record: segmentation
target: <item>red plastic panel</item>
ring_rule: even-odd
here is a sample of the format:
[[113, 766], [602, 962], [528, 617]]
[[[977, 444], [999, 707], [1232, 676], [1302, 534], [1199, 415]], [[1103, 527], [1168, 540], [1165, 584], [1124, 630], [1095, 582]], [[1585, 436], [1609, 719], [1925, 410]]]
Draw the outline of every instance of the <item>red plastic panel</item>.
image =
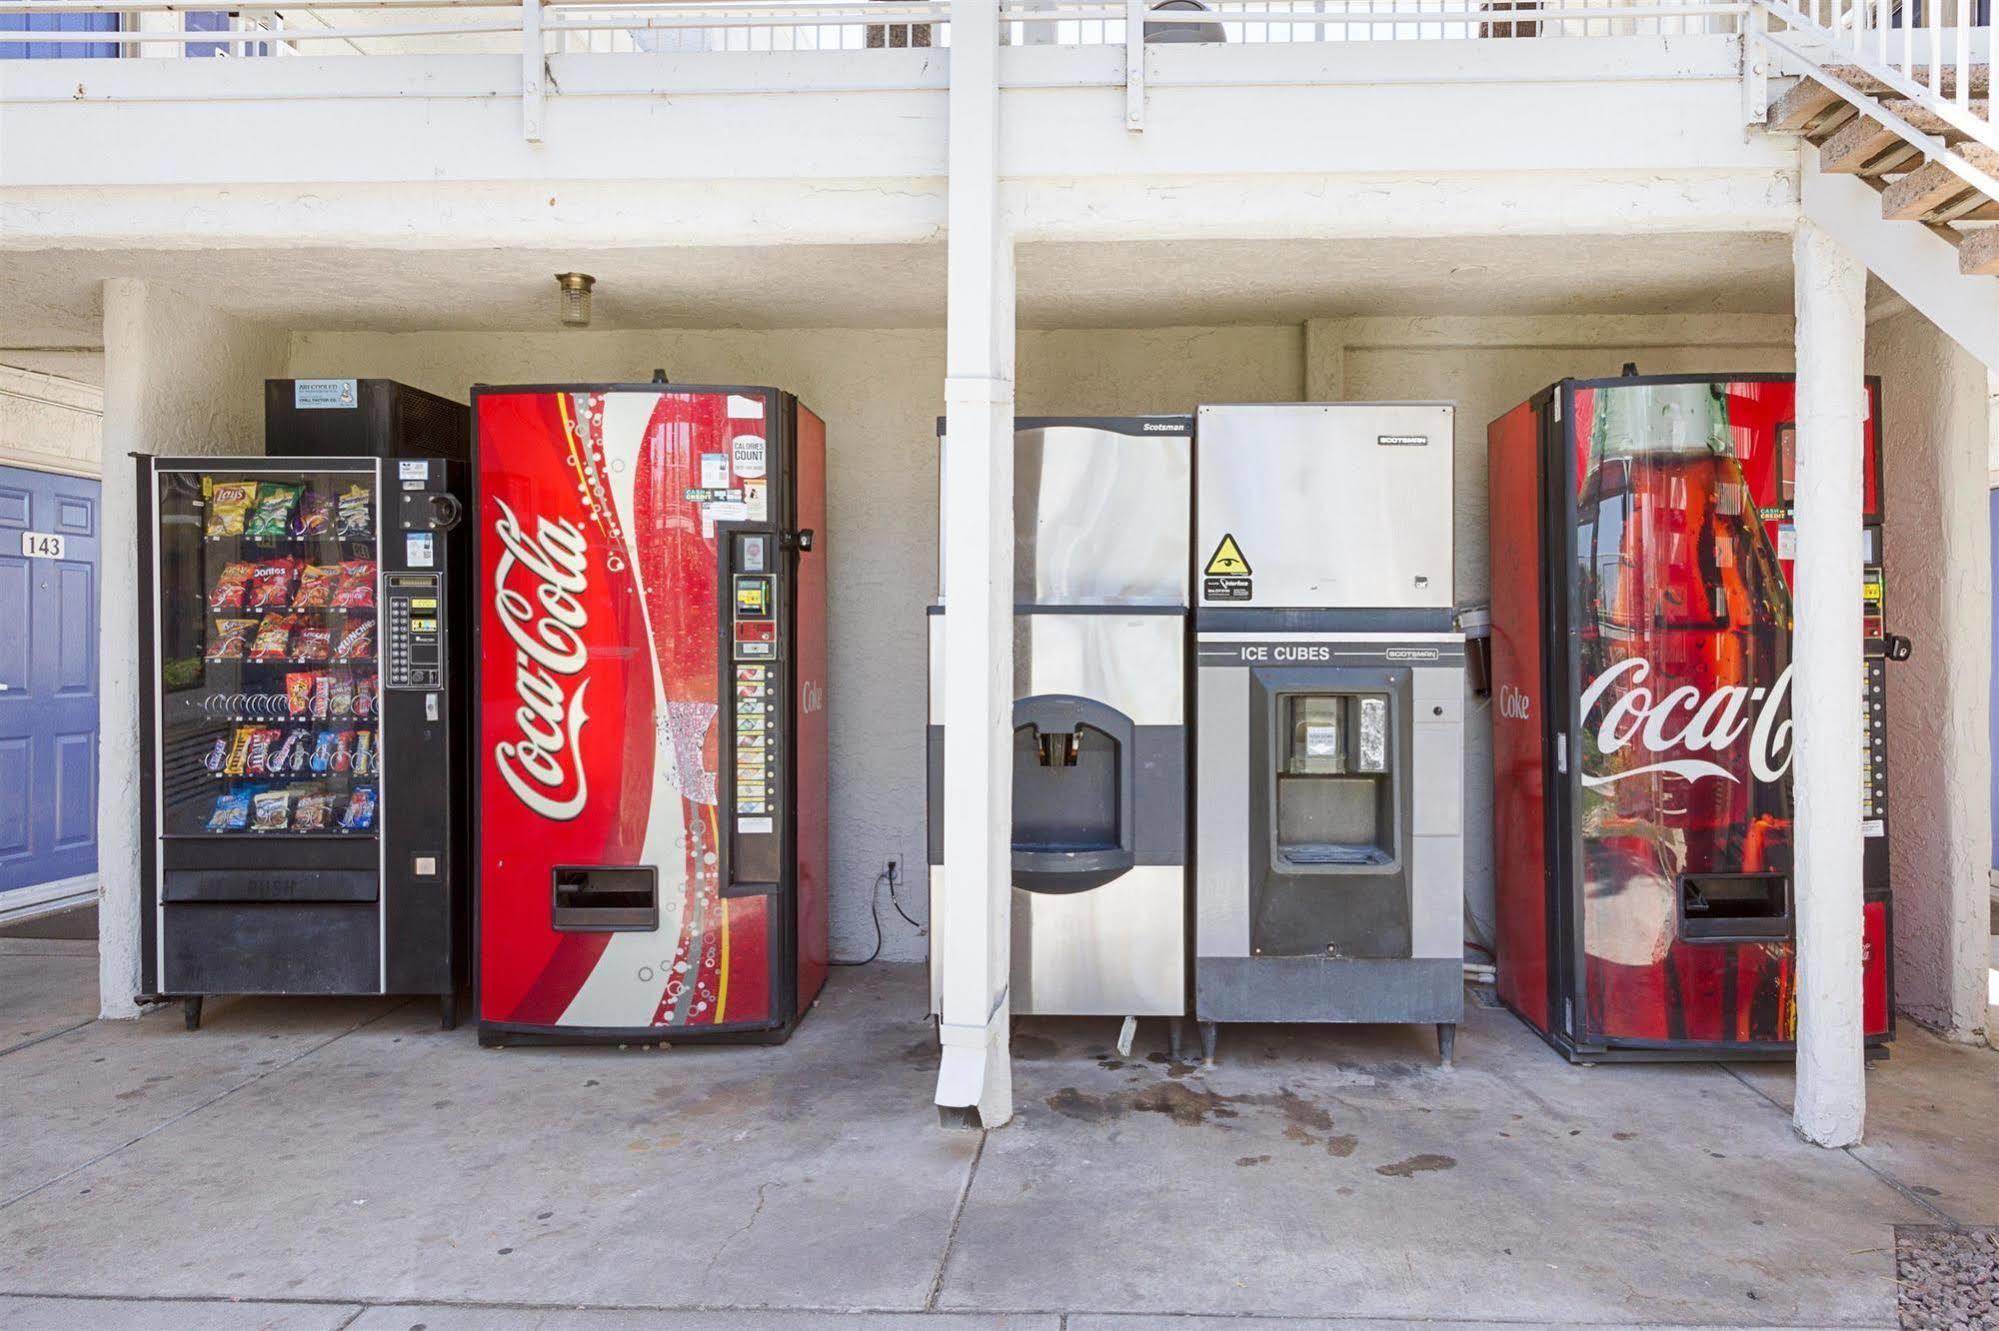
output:
[[795, 671], [796, 703], [796, 807], [797, 1011], [802, 1014], [825, 983], [829, 962], [829, 906], [828, 811], [829, 767], [827, 717], [827, 545], [825, 425], [819, 417], [801, 406], [797, 409], [794, 476], [795, 528], [813, 533], [813, 549], [800, 554], [795, 582], [796, 628]]
[[1542, 657], [1546, 629], [1540, 595], [1542, 577], [1539, 424], [1533, 404], [1526, 403], [1489, 425], [1492, 690], [1494, 726], [1497, 952], [1498, 987], [1504, 1001], [1541, 1029], [1548, 1026], [1547, 854], [1544, 839], [1547, 773], [1544, 767]]

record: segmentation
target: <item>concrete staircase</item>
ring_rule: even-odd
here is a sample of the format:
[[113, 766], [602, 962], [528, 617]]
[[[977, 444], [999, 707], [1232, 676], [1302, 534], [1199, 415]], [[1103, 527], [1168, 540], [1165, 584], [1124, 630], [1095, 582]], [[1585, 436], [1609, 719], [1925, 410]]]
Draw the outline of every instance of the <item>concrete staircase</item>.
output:
[[[1858, 66], [1829, 65], [1821, 71], [1825, 78], [1863, 96], [1865, 107], [1809, 73], [1772, 104], [1766, 126], [1769, 131], [1800, 134], [1818, 150], [1817, 173], [1855, 178], [1878, 192], [1883, 220], [1919, 225], [1956, 248], [1959, 273], [1969, 276], [1999, 276], [1999, 203], [1915, 143], [1890, 118], [1941, 144], [1987, 175], [1999, 176], [1999, 151], [1975, 141], [1926, 105], [1905, 97]], [[1967, 71], [1969, 109], [1981, 119], [1987, 115], [1990, 65], [1973, 65]], [[1935, 91], [1943, 99], [1957, 96], [1955, 70], [1941, 69]]]

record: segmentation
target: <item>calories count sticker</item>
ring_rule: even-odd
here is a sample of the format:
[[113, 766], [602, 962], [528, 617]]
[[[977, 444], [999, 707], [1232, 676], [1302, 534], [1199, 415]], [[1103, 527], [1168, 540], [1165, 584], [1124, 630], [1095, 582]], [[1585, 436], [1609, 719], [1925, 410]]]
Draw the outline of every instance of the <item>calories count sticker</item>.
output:
[[758, 479], [766, 476], [767, 462], [767, 442], [762, 436], [745, 434], [735, 436], [732, 441], [732, 462], [734, 473], [739, 477], [747, 479]]

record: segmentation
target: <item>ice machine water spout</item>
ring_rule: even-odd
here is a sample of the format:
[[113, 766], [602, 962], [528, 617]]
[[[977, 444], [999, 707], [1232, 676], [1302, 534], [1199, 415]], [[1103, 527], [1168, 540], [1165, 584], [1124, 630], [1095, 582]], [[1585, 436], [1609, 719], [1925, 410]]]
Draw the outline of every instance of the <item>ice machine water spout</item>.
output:
[[1120, 712], [1095, 700], [1064, 695], [1023, 698], [1015, 703], [1012, 863], [1016, 887], [1033, 892], [1080, 892], [1106, 884], [1136, 863], [1132, 838], [1131, 721]]

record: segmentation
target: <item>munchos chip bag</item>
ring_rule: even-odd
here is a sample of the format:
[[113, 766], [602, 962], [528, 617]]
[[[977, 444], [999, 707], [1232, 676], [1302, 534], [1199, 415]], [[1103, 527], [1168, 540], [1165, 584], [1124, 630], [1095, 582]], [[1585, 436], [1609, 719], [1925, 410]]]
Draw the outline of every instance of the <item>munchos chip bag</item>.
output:
[[374, 621], [370, 619], [347, 624], [335, 646], [334, 659], [341, 661], [364, 659], [372, 655], [373, 645]]

